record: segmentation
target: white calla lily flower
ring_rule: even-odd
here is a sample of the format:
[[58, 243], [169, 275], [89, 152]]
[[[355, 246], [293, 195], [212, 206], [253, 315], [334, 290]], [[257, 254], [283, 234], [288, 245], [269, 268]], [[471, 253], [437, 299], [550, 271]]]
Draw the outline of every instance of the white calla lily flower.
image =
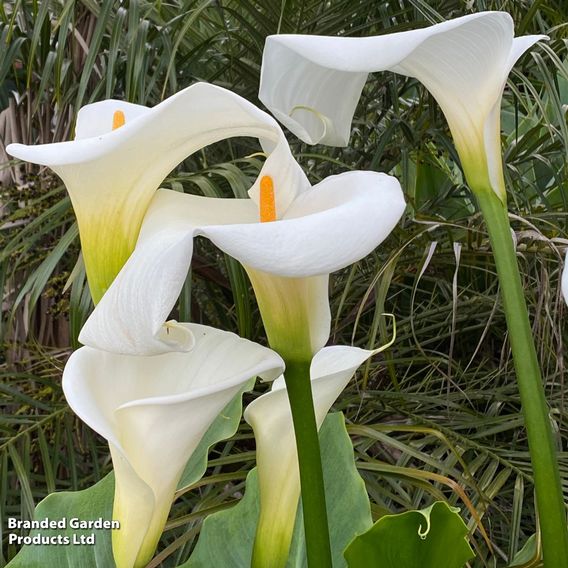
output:
[[[203, 235], [244, 265], [253, 283], [271, 346], [286, 358], [307, 361], [326, 343], [330, 329], [328, 290], [328, 274], [363, 258], [388, 236], [404, 212], [405, 202], [400, 185], [395, 178], [377, 172], [346, 172], [326, 179], [307, 191], [299, 192], [284, 211], [278, 209], [279, 176], [261, 175], [260, 186], [272, 185], [277, 210], [270, 222], [259, 222], [266, 210], [275, 209], [269, 198], [267, 206], [261, 198], [260, 208], [253, 200], [209, 198], [162, 190], [158, 192], [148, 210], [135, 251], [84, 326], [79, 338], [82, 343], [100, 348], [127, 353], [157, 353], [175, 348], [176, 335], [165, 337], [163, 325], [178, 298], [191, 262], [194, 235]], [[185, 349], [189, 346], [181, 340], [176, 348]], [[277, 165], [274, 161], [272, 171], [277, 174]], [[284, 162], [282, 168], [291, 169]]]
[[[264, 151], [270, 154], [264, 168], [273, 176], [281, 175], [277, 206], [284, 211], [295, 196], [309, 186], [302, 171], [289, 156], [289, 148], [278, 124], [272, 117], [231, 91], [205, 83], [199, 83], [186, 88], [152, 108], [111, 100], [90, 104], [81, 109], [78, 115], [75, 141], [33, 146], [10, 144], [5, 150], [14, 157], [50, 167], [65, 183], [76, 214], [89, 284], [94, 301], [98, 302], [134, 249], [144, 216], [155, 192], [167, 174], [186, 157], [208, 145], [230, 137], [253, 136], [260, 139]], [[288, 164], [288, 169], [279, 167], [276, 173], [271, 171], [273, 160]], [[254, 200], [259, 190], [253, 187], [251, 196]]]
[[86, 347], [81, 348], [71, 355], [63, 373], [63, 387], [68, 403], [77, 415], [109, 442], [115, 473], [115, 493], [113, 518], [120, 522], [120, 529], [113, 533], [113, 551], [118, 568], [144, 567], [153, 555], [168, 515], [177, 484], [186, 464], [212, 422], [249, 379], [258, 375], [270, 381], [282, 373], [284, 362], [275, 352], [230, 333], [195, 324], [178, 324], [196, 338], [192, 352], [172, 352], [152, 357], [127, 356]]
[[[259, 483], [260, 505], [260, 514], [256, 533], [253, 565], [258, 566], [285, 567], [293, 533], [300, 493], [300, 481], [298, 461], [292, 416], [284, 379], [280, 377], [274, 383], [271, 391], [261, 396], [248, 405], [244, 414], [245, 419], [253, 428], [256, 441], [256, 457]], [[370, 357], [387, 348], [390, 344], [373, 351], [347, 346], [325, 347], [314, 356], [309, 370], [318, 430], [330, 408], [353, 376], [357, 368]]]
[[369, 72], [388, 70], [417, 79], [423, 83], [437, 100], [447, 119], [469, 184], [475, 190], [492, 189], [503, 202], [505, 198], [500, 141], [500, 104], [508, 74], [519, 57], [536, 42], [547, 37], [536, 35], [514, 38], [512, 17], [504, 12], [482, 12], [454, 19], [422, 29], [362, 38], [295, 35], [274, 35], [267, 38], [264, 50], [259, 98], [284, 125], [305, 142], [344, 146], [348, 143], [353, 115]]

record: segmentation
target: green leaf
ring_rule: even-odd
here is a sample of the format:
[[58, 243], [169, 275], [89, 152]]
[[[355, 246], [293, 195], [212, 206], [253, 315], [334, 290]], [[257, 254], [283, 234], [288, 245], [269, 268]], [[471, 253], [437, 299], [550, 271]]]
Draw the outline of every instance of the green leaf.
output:
[[[81, 491], [53, 493], [39, 503], [35, 510], [34, 519], [40, 521], [46, 518], [53, 521], [66, 520], [66, 528], [31, 530], [30, 536], [38, 535], [70, 539], [68, 544], [26, 544], [6, 568], [109, 568], [114, 566], [110, 530], [76, 530], [69, 527], [70, 519], [75, 518], [82, 520], [112, 520], [114, 488], [114, 475], [111, 471], [106, 477], [90, 488]], [[184, 488], [194, 483], [202, 477], [206, 470], [209, 448], [214, 444], [233, 435], [237, 430], [242, 412], [242, 393], [251, 388], [255, 379], [251, 379], [224, 409], [207, 431], [196, 450], [188, 462], [178, 485], [178, 489]], [[73, 545], [74, 534], [79, 540], [81, 535], [95, 534], [95, 545]], [[8, 531], [21, 535], [21, 531], [14, 530]]]
[[[33, 568], [54, 567], [61, 568], [82, 566], [84, 568], [109, 568], [114, 566], [111, 545], [111, 530], [76, 530], [69, 527], [72, 518], [77, 518], [81, 520], [112, 519], [112, 505], [114, 489], [114, 475], [110, 474], [95, 485], [83, 491], [53, 493], [40, 502], [35, 510], [34, 519], [39, 521], [46, 519], [53, 521], [65, 520], [67, 527], [56, 529], [37, 529], [30, 532], [31, 537], [37, 536], [66, 539], [70, 544], [54, 544], [44, 545], [38, 544], [26, 545], [7, 566], [7, 568]], [[86, 536], [95, 534], [95, 546], [73, 544], [73, 539], [80, 539], [82, 535]], [[13, 530], [14, 534], [20, 532]]]
[[509, 568], [517, 567], [530, 568], [538, 568], [542, 566], [542, 562], [540, 559], [540, 551], [537, 552], [537, 547], [536, 536], [534, 533], [527, 541], [523, 547], [515, 556]]
[[345, 550], [345, 555], [349, 568], [461, 568], [474, 554], [466, 539], [468, 530], [458, 513], [459, 509], [448, 506], [445, 502], [440, 501], [423, 510], [408, 511], [401, 514], [384, 516], [376, 522], [370, 530], [354, 539]]
[[[346, 567], [342, 552], [348, 542], [356, 535], [366, 530], [371, 524], [370, 506], [364, 483], [355, 467], [352, 443], [346, 431], [343, 414], [335, 413], [327, 416], [320, 430], [320, 440], [324, 473], [334, 568]], [[205, 519], [197, 545], [190, 559], [179, 568], [208, 568], [215, 566], [226, 568], [245, 568], [250, 566], [255, 532], [259, 510], [257, 473], [255, 468], [248, 474], [244, 498], [232, 508], [210, 515]], [[305, 555], [305, 545], [301, 507], [299, 507], [287, 568], [303, 568], [307, 566]]]

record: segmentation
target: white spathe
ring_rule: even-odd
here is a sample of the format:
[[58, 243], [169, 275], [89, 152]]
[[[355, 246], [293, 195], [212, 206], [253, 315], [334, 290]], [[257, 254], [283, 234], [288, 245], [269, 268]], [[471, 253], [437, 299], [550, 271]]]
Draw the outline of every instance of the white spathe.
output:
[[305, 142], [344, 146], [348, 143], [353, 115], [369, 72], [388, 70], [420, 80], [436, 98], [447, 119], [471, 189], [493, 189], [501, 199], [505, 199], [500, 142], [500, 108], [502, 95], [509, 72], [519, 57], [536, 42], [546, 37], [537, 35], [514, 38], [512, 17], [504, 12], [483, 12], [454, 19], [422, 29], [362, 38], [295, 35], [275, 35], [267, 37], [264, 49], [259, 98], [284, 125]]
[[80, 418], [109, 442], [115, 473], [115, 496], [113, 517], [120, 522], [120, 530], [113, 532], [113, 550], [118, 568], [145, 566], [153, 554], [167, 518], [177, 484], [186, 464], [212, 422], [251, 377], [260, 376], [270, 381], [282, 373], [285, 364], [275, 352], [230, 333], [195, 324], [177, 324], [196, 339], [191, 352], [172, 352], [152, 357], [126, 356], [86, 347], [81, 348], [72, 354], [63, 372], [63, 389], [69, 405]]
[[[188, 272], [192, 254], [194, 236], [202, 235], [210, 239], [220, 248], [241, 262], [248, 270], [255, 287], [265, 289], [263, 316], [266, 328], [279, 328], [272, 336], [310, 333], [308, 359], [325, 344], [329, 335], [330, 320], [327, 283], [329, 274], [364, 257], [388, 236], [404, 212], [406, 201], [396, 178], [375, 172], [347, 172], [326, 179], [307, 191], [298, 194], [276, 221], [260, 223], [257, 204], [252, 200], [207, 198], [165, 190], [159, 190], [147, 212], [136, 249], [81, 331], [80, 340], [85, 345], [126, 353], [143, 354], [157, 353], [176, 348], [173, 341], [164, 341], [163, 325], [176, 302]], [[281, 189], [275, 182], [275, 194]], [[181, 343], [179, 350], [190, 347]]]
[[[234, 136], [249, 136], [259, 138], [264, 151], [269, 154], [262, 173], [272, 176], [280, 186], [276, 205], [284, 212], [292, 200], [310, 185], [301, 169], [291, 157], [289, 148], [279, 125], [272, 117], [241, 97], [225, 89], [205, 83], [197, 83], [179, 92], [152, 108], [113, 100], [108, 100], [88, 105], [79, 111], [75, 141], [33, 146], [10, 144], [6, 151], [14, 157], [50, 167], [66, 184], [77, 218], [88, 279], [95, 303], [99, 301], [135, 247], [143, 218], [156, 190], [170, 171], [188, 156], [208, 145]], [[123, 112], [125, 124], [112, 131], [115, 111]], [[250, 194], [253, 200], [257, 198], [259, 189], [254, 185]]]
[[[286, 564], [293, 531], [300, 492], [300, 482], [298, 461], [292, 416], [284, 380], [281, 376], [273, 384], [272, 390], [258, 398], [248, 405], [244, 414], [245, 419], [253, 428], [256, 441], [256, 457], [258, 473], [260, 498], [260, 513], [255, 544], [255, 561], [259, 565], [279, 567]], [[318, 430], [330, 408], [363, 362], [386, 347], [371, 351], [347, 346], [333, 346], [321, 349], [313, 358], [310, 369], [310, 377]]]

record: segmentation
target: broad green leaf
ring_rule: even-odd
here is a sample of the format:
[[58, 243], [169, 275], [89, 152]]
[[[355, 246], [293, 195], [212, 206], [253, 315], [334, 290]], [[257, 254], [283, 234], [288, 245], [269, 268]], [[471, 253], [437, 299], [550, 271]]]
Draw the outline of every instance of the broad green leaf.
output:
[[[112, 472], [90, 488], [81, 491], [53, 493], [39, 503], [35, 510], [34, 519], [39, 520], [47, 519], [56, 521], [67, 519], [67, 528], [31, 530], [30, 536], [40, 535], [52, 537], [66, 537], [71, 544], [33, 544], [24, 546], [12, 561], [8, 564], [6, 568], [111, 568], [115, 565], [112, 555], [111, 530], [75, 530], [69, 527], [70, 519], [75, 518], [82, 520], [111, 520], [114, 490], [114, 476]], [[198, 447], [188, 462], [177, 488], [184, 488], [194, 483], [202, 477], [206, 470], [209, 448], [214, 444], [233, 435], [237, 430], [242, 412], [242, 393], [252, 387], [254, 380], [251, 379], [221, 413], [209, 428]], [[74, 535], [90, 535], [95, 533], [95, 545], [72, 545]], [[19, 535], [22, 531], [8, 531]]]
[[[342, 552], [346, 545], [354, 536], [363, 532], [371, 525], [370, 505], [364, 484], [355, 467], [352, 443], [346, 431], [342, 413], [335, 413], [327, 416], [320, 430], [320, 440], [324, 473], [334, 568], [346, 567]], [[244, 498], [232, 508], [210, 515], [205, 519], [197, 545], [190, 560], [178, 568], [209, 568], [213, 567], [234, 568], [246, 568], [250, 567], [255, 531], [259, 510], [257, 473], [255, 468], [248, 474]], [[301, 507], [299, 507], [287, 568], [307, 568]]]
[[[112, 505], [114, 489], [114, 475], [110, 474], [95, 485], [82, 491], [52, 493], [37, 505], [33, 519], [40, 521], [47, 519], [54, 521], [65, 520], [67, 527], [58, 529], [40, 529], [29, 531], [32, 538], [39, 535], [53, 539], [61, 538], [66, 544], [33, 544], [24, 546], [14, 559], [8, 564], [6, 568], [75, 568], [79, 566], [86, 568], [110, 568], [114, 566], [111, 545], [111, 530], [74, 530], [69, 526], [73, 518], [84, 520], [112, 520]], [[87, 545], [73, 544], [74, 539], [95, 534], [95, 545]], [[17, 535], [20, 531], [12, 530]]]
[[440, 501], [423, 510], [416, 510], [394, 515], [386, 515], [379, 519], [370, 530], [354, 539], [345, 550], [345, 557], [350, 568], [462, 568], [468, 560], [475, 556], [466, 539], [468, 530], [458, 513], [459, 509], [448, 506], [445, 502]]

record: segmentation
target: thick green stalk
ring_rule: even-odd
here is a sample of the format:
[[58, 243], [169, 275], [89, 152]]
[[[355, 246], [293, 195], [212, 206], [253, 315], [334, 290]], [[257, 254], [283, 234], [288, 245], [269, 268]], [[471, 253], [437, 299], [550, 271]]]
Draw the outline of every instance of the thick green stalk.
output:
[[476, 195], [485, 219], [495, 259], [520, 395], [533, 469], [541, 532], [545, 568], [568, 568], [568, 535], [564, 502], [554, 441], [544, 389], [522, 286], [506, 208], [493, 191], [487, 190], [482, 192], [478, 191]]
[[317, 427], [314, 409], [310, 378], [310, 362], [298, 362], [286, 360], [285, 378], [294, 426], [300, 473], [301, 491], [308, 566], [312, 568], [331, 568], [332, 564], [323, 475]]
[[[323, 293], [327, 296], [328, 278], [323, 276], [292, 278], [283, 277], [245, 267], [254, 289], [268, 339], [271, 348], [278, 352], [286, 364], [285, 378], [292, 416], [298, 457], [308, 568], [331, 568], [331, 554], [321, 459], [310, 377], [310, 366], [313, 354], [324, 345], [329, 335], [329, 305], [322, 306], [321, 297]], [[255, 544], [254, 567], [261, 568], [263, 542]], [[280, 541], [278, 545], [282, 550], [291, 543]], [[257, 531], [257, 538], [262, 534]]]

